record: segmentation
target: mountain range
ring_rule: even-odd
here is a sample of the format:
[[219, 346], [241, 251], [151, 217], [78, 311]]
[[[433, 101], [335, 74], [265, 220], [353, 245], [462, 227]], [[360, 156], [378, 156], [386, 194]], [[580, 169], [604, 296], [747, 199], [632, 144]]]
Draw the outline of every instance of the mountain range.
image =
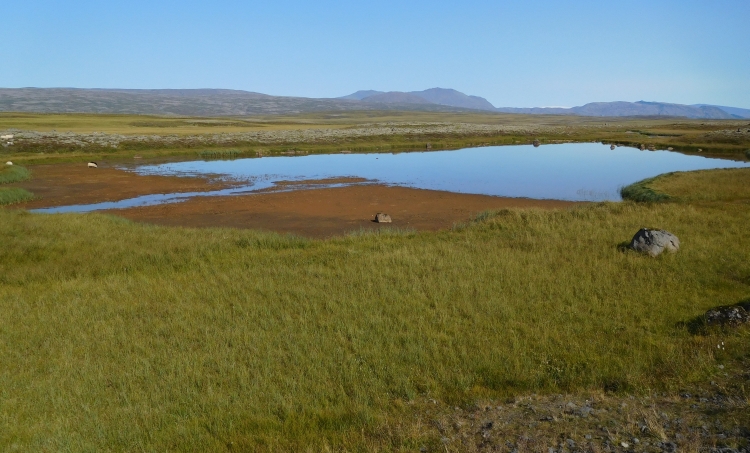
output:
[[626, 116], [659, 116], [716, 119], [750, 118], [750, 109], [702, 104], [688, 105], [653, 102], [595, 102], [572, 108], [550, 107], [529, 108], [495, 107], [483, 97], [467, 95], [454, 89], [435, 88], [410, 92], [363, 90], [338, 98], [311, 98], [268, 95], [249, 91], [218, 89], [153, 89], [147, 90], [123, 89], [32, 88], [0, 89], [0, 111], [10, 112], [73, 113], [110, 113], [197, 116], [239, 116], [265, 114], [289, 114], [311, 112], [369, 110], [403, 110], [464, 112], [479, 111], [503, 113], [568, 115], [617, 117]]
[[530, 114], [544, 114], [615, 117], [624, 116], [661, 116], [714, 119], [725, 119], [750, 118], [750, 109], [710, 105], [706, 104], [688, 105], [646, 101], [630, 102], [619, 101], [611, 102], [595, 102], [572, 108], [552, 107], [526, 108], [503, 107], [496, 108], [484, 98], [476, 96], [470, 96], [452, 89], [433, 88], [423, 91], [401, 92], [384, 92], [372, 90], [364, 90], [339, 98], [378, 103], [405, 102], [413, 104], [423, 104], [428, 103], [463, 108], [507, 113]]

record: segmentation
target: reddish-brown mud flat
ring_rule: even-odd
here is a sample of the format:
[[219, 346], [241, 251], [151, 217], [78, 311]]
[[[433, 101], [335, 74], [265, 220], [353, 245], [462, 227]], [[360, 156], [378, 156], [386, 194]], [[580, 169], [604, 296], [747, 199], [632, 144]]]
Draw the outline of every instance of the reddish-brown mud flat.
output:
[[226, 183], [197, 177], [153, 176], [142, 176], [132, 172], [102, 165], [98, 168], [87, 168], [86, 163], [64, 164], [40, 165], [29, 167], [33, 177], [28, 181], [12, 185], [31, 191], [38, 199], [17, 206], [27, 209], [115, 201], [151, 194], [192, 192], [218, 190], [228, 186]]
[[[223, 197], [198, 197], [185, 202], [108, 211], [110, 213], [134, 220], [164, 225], [205, 227], [220, 226], [266, 230], [312, 237], [326, 237], [363, 229], [373, 229], [385, 226], [423, 230], [436, 230], [448, 228], [459, 222], [464, 222], [483, 210], [516, 207], [558, 208], [571, 206], [570, 202], [495, 197], [377, 185], [366, 185], [332, 188], [327, 188]], [[372, 221], [377, 212], [388, 213], [394, 221], [389, 224], [379, 224]]]
[[[272, 191], [243, 195], [216, 197], [196, 197], [183, 202], [105, 211], [101, 211], [136, 221], [170, 226], [246, 228], [296, 234], [302, 236], [322, 238], [359, 230], [381, 228], [386, 226], [419, 230], [440, 230], [468, 220], [480, 211], [513, 207], [562, 208], [573, 206], [574, 202], [486, 196], [368, 184], [329, 188], [314, 188], [320, 181], [302, 182], [303, 190]], [[216, 190], [223, 187], [222, 183], [213, 183], [206, 179], [177, 177], [141, 176], [131, 172], [109, 168], [89, 169], [79, 166], [60, 165], [32, 167], [33, 179], [18, 185], [34, 192], [40, 199], [17, 206], [30, 209], [34, 208], [113, 201], [149, 194]], [[379, 212], [388, 213], [394, 221], [389, 224], [373, 223], [374, 215]]]

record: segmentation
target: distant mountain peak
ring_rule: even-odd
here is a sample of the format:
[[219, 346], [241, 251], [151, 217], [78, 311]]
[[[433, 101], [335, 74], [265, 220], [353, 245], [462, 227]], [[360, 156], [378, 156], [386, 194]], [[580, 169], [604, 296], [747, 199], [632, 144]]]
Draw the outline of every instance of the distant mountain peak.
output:
[[368, 97], [379, 94], [383, 94], [385, 92], [373, 90], [361, 90], [356, 92], [349, 95], [338, 98], [340, 99], [362, 100]]
[[494, 111], [495, 107], [484, 98], [477, 96], [471, 96], [450, 88], [443, 88], [435, 87], [423, 91], [401, 92], [396, 91], [386, 92], [371, 90], [361, 90], [338, 99], [344, 99], [357, 100], [367, 102], [374, 102], [390, 104], [422, 104], [426, 103], [454, 107], [479, 110]]

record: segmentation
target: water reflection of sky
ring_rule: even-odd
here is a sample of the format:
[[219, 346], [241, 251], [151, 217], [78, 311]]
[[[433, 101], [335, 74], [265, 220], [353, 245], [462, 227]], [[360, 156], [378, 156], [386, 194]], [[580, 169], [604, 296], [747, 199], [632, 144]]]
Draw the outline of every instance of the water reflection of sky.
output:
[[[620, 200], [619, 189], [631, 183], [667, 172], [717, 168], [750, 167], [750, 163], [685, 155], [666, 151], [641, 151], [635, 148], [621, 147], [613, 149], [597, 143], [543, 145], [537, 148], [530, 145], [472, 148], [449, 151], [415, 152], [390, 154], [337, 154], [283, 157], [270, 157], [229, 160], [180, 162], [136, 167], [135, 171], [141, 174], [176, 175], [193, 175], [202, 174], [219, 175], [242, 183], [232, 188], [215, 191], [175, 194], [155, 194], [125, 200], [87, 205], [66, 206], [35, 210], [39, 212], [84, 212], [179, 202], [197, 196], [227, 196], [250, 193], [271, 187], [278, 181], [293, 181], [342, 177], [356, 177], [387, 184], [426, 189], [499, 196], [584, 201]], [[326, 187], [347, 185], [338, 183]]]
[[635, 148], [621, 147], [610, 150], [608, 145], [581, 143], [542, 146], [534, 149], [531, 145], [473, 148], [450, 151], [416, 152], [393, 154], [340, 154], [244, 159], [229, 161], [205, 161], [183, 162], [140, 167], [136, 170], [141, 173], [166, 175], [211, 173], [252, 182], [256, 190], [273, 185], [273, 181], [315, 179], [347, 176], [360, 177], [384, 183], [417, 188], [500, 196], [576, 200], [620, 200], [619, 189], [625, 185], [666, 172], [749, 166], [747, 163], [685, 155], [666, 151], [641, 151]]

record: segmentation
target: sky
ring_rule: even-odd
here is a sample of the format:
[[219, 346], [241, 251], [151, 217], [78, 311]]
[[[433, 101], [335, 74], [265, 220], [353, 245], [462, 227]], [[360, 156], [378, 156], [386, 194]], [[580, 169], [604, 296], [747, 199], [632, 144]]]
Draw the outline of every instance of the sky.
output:
[[4, 0], [0, 30], [0, 87], [157, 88], [228, 88], [285, 96], [338, 97], [363, 89], [404, 92], [441, 86], [484, 97], [497, 107], [575, 106], [598, 101], [656, 101], [689, 104], [702, 103], [750, 108], [750, 0], [610, 1], [440, 1], [328, 1], [156, 1]]

